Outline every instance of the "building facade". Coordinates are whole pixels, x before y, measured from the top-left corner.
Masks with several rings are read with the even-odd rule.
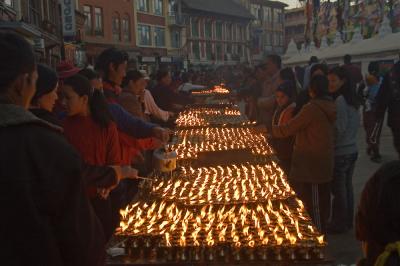
[[[186,42],[187,58],[191,65],[214,65],[214,66],[249,62],[249,43],[250,39],[249,32],[249,26],[253,17],[242,5],[230,0],[222,0],[218,1],[206,0],[201,1],[191,0],[182,0],[182,12],[185,18],[186,30]]]
[[[251,49],[253,63],[261,62],[268,54],[283,54],[285,49],[285,28],[284,9],[288,6],[284,3],[276,1],[258,0],[250,0],[250,10],[255,19],[252,23],[251,28],[252,44]]]
[[[297,8],[286,10],[285,13],[285,47],[287,48],[289,43],[293,39],[299,50],[305,41],[305,37],[306,19],[304,6],[299,8]]]
[[[33,46],[38,62],[45,63],[54,66],[61,60],[62,54],[62,39],[60,21],[59,4],[58,0],[0,0],[0,29],[12,30],[25,37]]]
[[[83,44],[86,54],[87,63],[93,65],[94,65],[97,56],[104,50],[110,47],[115,47],[123,50],[127,52],[131,60],[129,63],[132,67],[136,65],[135,60],[139,54],[139,53],[136,47],[136,33],[135,29],[136,25],[135,20],[134,6],[135,0],[79,0],[79,11],[83,13],[85,17],[84,28],[82,35]]]
[[[170,64],[172,61],[167,52],[169,31],[167,18],[168,14],[169,4],[169,0],[136,0],[134,7],[136,30],[136,45],[140,51],[138,58],[139,67],[148,71],[153,72],[162,65]]]

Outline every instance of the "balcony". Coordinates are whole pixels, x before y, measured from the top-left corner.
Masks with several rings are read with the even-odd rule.
[[[182,15],[181,15],[170,13],[167,17],[168,25],[171,27],[184,27],[184,19]]]

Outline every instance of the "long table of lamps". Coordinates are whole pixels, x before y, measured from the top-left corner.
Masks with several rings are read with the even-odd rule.
[[[219,108],[215,106],[207,109],[206,107],[187,109],[178,116],[179,123],[170,148],[176,151],[178,168],[170,174],[155,173],[151,176],[152,180],[142,183],[140,196],[121,212],[121,222],[115,236],[124,240],[126,252],[131,262],[144,265],[148,262],[164,265],[182,265],[186,263],[204,265],[227,265],[245,263],[264,265],[292,265],[298,263],[321,264],[325,262],[324,250],[326,243],[323,235],[318,232],[307,213],[304,206],[288,183],[286,176],[274,159],[272,150],[263,134],[254,128],[237,110],[235,106]],[[234,152],[239,155],[239,161],[212,162],[214,153],[220,157]],[[201,158],[210,158],[211,162],[203,165],[196,164]],[[206,122],[195,120],[205,112]],[[240,162],[241,151],[248,156]],[[214,121],[211,127],[206,121]],[[233,120],[231,116],[243,117]]]

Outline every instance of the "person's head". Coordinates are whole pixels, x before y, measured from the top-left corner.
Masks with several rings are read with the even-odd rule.
[[[280,56],[278,55],[268,55],[266,60],[267,70],[268,74],[270,75],[274,75],[279,72],[282,66],[282,61]]]
[[[335,97],[342,95],[345,99],[347,103],[357,109],[359,106],[355,89],[352,85],[351,80],[348,73],[344,67],[335,67],[329,71],[328,75],[329,85],[329,92]]]
[[[65,80],[63,86],[63,90],[65,97],[66,107],[68,116],[81,115],[85,116],[90,115],[97,124],[102,127],[107,127],[112,120],[113,120],[108,108],[106,100],[102,92],[99,90],[92,88],[89,80],[85,77],[79,74],[78,74]]]
[[[349,54],[347,54],[343,57],[343,61],[345,65],[351,64],[352,58]]]
[[[58,98],[57,90],[58,86],[58,75],[54,70],[47,66],[42,64],[37,65],[38,78],[36,84],[36,92],[32,100],[31,105],[48,111],[51,113]]]
[[[31,45],[22,37],[14,33],[8,32],[0,31],[0,97],[8,101],[12,104],[18,105],[26,109],[29,107],[36,90],[37,73],[34,53]]]
[[[281,84],[285,82],[285,81],[289,81],[295,84],[296,82],[295,74],[294,73],[292,69],[292,68],[287,67],[287,68],[282,69],[279,74],[279,83]]]
[[[311,67],[310,72],[310,77],[312,78],[314,76],[318,75],[322,75],[327,76],[329,70],[327,65],[325,64],[315,64]]]
[[[371,62],[370,62],[368,66],[368,73],[371,75],[373,75],[377,77],[379,76],[380,69],[379,62],[375,61]]]
[[[369,180],[364,187],[356,216],[356,229],[357,239],[363,241],[367,260],[372,266],[388,245],[400,241],[400,204],[397,203],[400,201],[400,161],[393,161],[382,166]],[[379,265],[389,266],[400,265],[399,246],[395,249],[390,251],[387,260]]]
[[[315,56],[311,56],[309,61],[309,65],[315,64],[319,62],[318,58]]]
[[[288,105],[294,101],[295,94],[296,90],[294,83],[290,81],[286,81],[281,84],[278,87],[275,93],[276,101],[279,107],[284,107]]]
[[[123,87],[136,95],[141,95],[144,91],[147,85],[147,81],[144,78],[143,74],[140,72],[136,70],[129,70],[126,75],[123,82]]]
[[[257,80],[264,80],[267,76],[268,66],[265,62],[264,64],[260,64],[256,66],[255,71],[255,76]]]
[[[57,64],[56,69],[59,79],[61,82],[61,84],[63,80],[72,76],[76,75],[81,69],[75,66],[74,65],[72,62],[64,61],[62,61]]]
[[[159,70],[157,74],[157,80],[158,84],[160,84],[166,86],[170,86],[172,82],[172,79],[168,71],[164,70]]]
[[[129,58],[128,54],[124,51],[113,48],[108,48],[102,52],[99,56],[96,61],[95,68],[96,71],[100,72],[103,76],[102,78],[105,80],[109,80],[119,86],[121,85],[124,78],[126,74],[127,65]]]
[[[103,88],[102,80],[99,74],[94,70],[90,68],[85,68],[80,71],[79,74],[85,77],[90,81],[91,87],[95,89],[102,90]]]
[[[326,76],[322,75],[317,75],[311,78],[309,89],[309,94],[311,98],[323,98],[329,96],[329,91],[328,86],[329,88],[329,82]]]

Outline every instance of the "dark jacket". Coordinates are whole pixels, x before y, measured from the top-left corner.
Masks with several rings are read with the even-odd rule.
[[[336,117],[335,104],[332,100],[314,99],[302,108],[299,114],[289,121],[287,124],[279,126],[273,126],[272,132],[274,137],[283,138],[291,136],[296,136],[292,158],[291,170],[289,176],[289,178],[295,181],[319,184],[332,181],[333,175],[334,143],[334,130]]]
[[[383,121],[386,110],[388,111],[388,126],[392,128],[400,128],[400,61],[395,64],[393,68],[384,78],[383,82],[376,98],[377,108],[377,117],[379,120]]]
[[[2,214],[0,221],[0,238],[4,244],[0,250],[0,260],[2,265],[98,265],[104,260],[104,238],[101,226],[93,212],[86,195],[81,174],[80,159],[78,155],[62,136],[57,128],[38,118],[22,108],[12,104],[0,104],[0,207]]]
[[[151,93],[157,105],[162,109],[168,111],[174,111],[174,105],[176,102],[176,97],[174,100],[174,94],[169,88],[159,84],[158,85],[151,89],[150,90]]]

